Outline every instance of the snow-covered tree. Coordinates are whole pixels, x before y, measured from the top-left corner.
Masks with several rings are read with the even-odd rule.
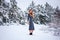
[[[27,10],[32,9],[35,7],[35,4],[33,0],[32,2],[27,9]]]
[[[10,0],[11,6],[9,12],[9,19],[10,19],[16,22],[17,10],[16,12],[17,8],[17,4],[16,0]]]
[[[51,21],[52,16],[51,18],[52,14],[53,16],[54,11],[53,7],[46,2],[45,7],[45,12],[47,13],[48,19],[46,20]]]
[[[10,0],[10,5],[9,16],[10,21],[17,22],[21,23],[22,18],[24,21],[23,17],[24,19],[23,15],[24,17],[23,12],[17,5],[17,4],[16,0]]]
[[[51,20],[51,25],[50,23],[51,26],[49,27],[58,28],[59,28],[60,24],[60,11],[58,7],[56,7],[56,8]]]
[[[7,21],[8,17],[9,9],[9,3],[4,0],[0,0],[0,16],[3,18],[1,19],[3,23],[7,23],[8,19]],[[5,20],[4,21],[4,19],[5,19]]]

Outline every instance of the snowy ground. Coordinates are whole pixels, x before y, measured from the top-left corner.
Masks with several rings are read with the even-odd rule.
[[[28,24],[24,25],[16,24],[8,26],[7,25],[5,26],[0,26],[0,40],[60,40],[60,36],[54,36],[53,33],[54,32],[44,31],[49,29],[47,29],[48,27],[49,26],[41,25],[34,24],[35,28],[35,30],[33,34],[34,35],[29,35],[28,26]]]

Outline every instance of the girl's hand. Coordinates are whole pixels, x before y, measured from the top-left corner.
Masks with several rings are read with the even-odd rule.
[[[32,16],[30,13],[30,17],[31,15],[34,19],[34,12]]]

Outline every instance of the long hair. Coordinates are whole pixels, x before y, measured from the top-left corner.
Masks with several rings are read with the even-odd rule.
[[[31,8],[29,11],[29,15],[33,17],[34,19],[33,10]]]
[[[31,8],[29,11],[30,16],[31,15],[33,15],[33,10]],[[31,14],[30,12],[31,10]]]

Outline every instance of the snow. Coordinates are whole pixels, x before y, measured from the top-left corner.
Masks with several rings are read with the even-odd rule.
[[[42,25],[34,24],[35,28],[35,30],[33,34],[34,35],[29,35],[28,26],[28,24],[24,25],[17,24],[13,23],[15,24],[9,24],[9,27],[8,25],[2,26],[0,26],[0,40],[60,40],[60,37],[59,36],[55,36],[51,34],[53,33],[47,33],[44,31],[43,30],[48,28],[48,26]],[[41,31],[41,29],[42,29],[42,30]]]

